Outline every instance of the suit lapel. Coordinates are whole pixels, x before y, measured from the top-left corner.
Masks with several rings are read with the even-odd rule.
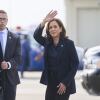
[[[61,39],[58,45],[59,47],[58,51],[59,49],[58,53],[59,51],[58,56],[60,59],[63,54],[64,50],[64,43],[63,39]]]
[[[4,58],[6,57],[11,50],[10,51],[12,37],[9,31],[8,30],[7,40],[5,49],[5,53]]]

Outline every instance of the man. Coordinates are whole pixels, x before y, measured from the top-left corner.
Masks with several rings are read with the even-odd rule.
[[[1,79],[0,83],[3,89],[3,100],[15,100],[16,94],[16,88],[17,84],[21,83],[20,82],[18,74],[17,67],[20,63],[21,54],[20,41],[19,37],[8,30],[6,26],[8,21],[8,17],[6,12],[4,10],[0,10],[0,81]]]

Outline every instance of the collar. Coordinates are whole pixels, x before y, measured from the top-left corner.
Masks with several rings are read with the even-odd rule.
[[[5,30],[0,31],[1,32],[3,32],[5,34],[9,33],[8,32],[7,28],[3,29]]]

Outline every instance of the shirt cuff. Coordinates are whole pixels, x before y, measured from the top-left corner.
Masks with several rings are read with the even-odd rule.
[[[7,62],[8,66],[8,69],[11,69],[11,63],[9,62]]]

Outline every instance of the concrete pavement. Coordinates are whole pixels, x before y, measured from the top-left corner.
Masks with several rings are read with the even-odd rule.
[[[47,88],[43,85],[39,83],[40,78],[41,74],[41,72],[25,72],[24,75],[25,78],[21,79],[21,84],[18,85],[17,90],[17,95],[16,100],[44,100],[45,88]]]
[[[17,91],[17,95],[16,100],[44,100],[45,94],[45,92],[46,86],[43,85],[39,83],[40,78],[41,74],[41,72],[25,72],[25,76],[24,74],[25,78],[23,79],[21,79],[21,83],[22,84],[18,85]],[[77,93],[73,95],[71,95],[70,100],[90,100],[88,99],[93,100],[100,100],[100,97],[98,96],[93,96],[88,94],[82,87],[80,83],[81,83],[81,80],[78,72],[76,79],[77,91]]]

